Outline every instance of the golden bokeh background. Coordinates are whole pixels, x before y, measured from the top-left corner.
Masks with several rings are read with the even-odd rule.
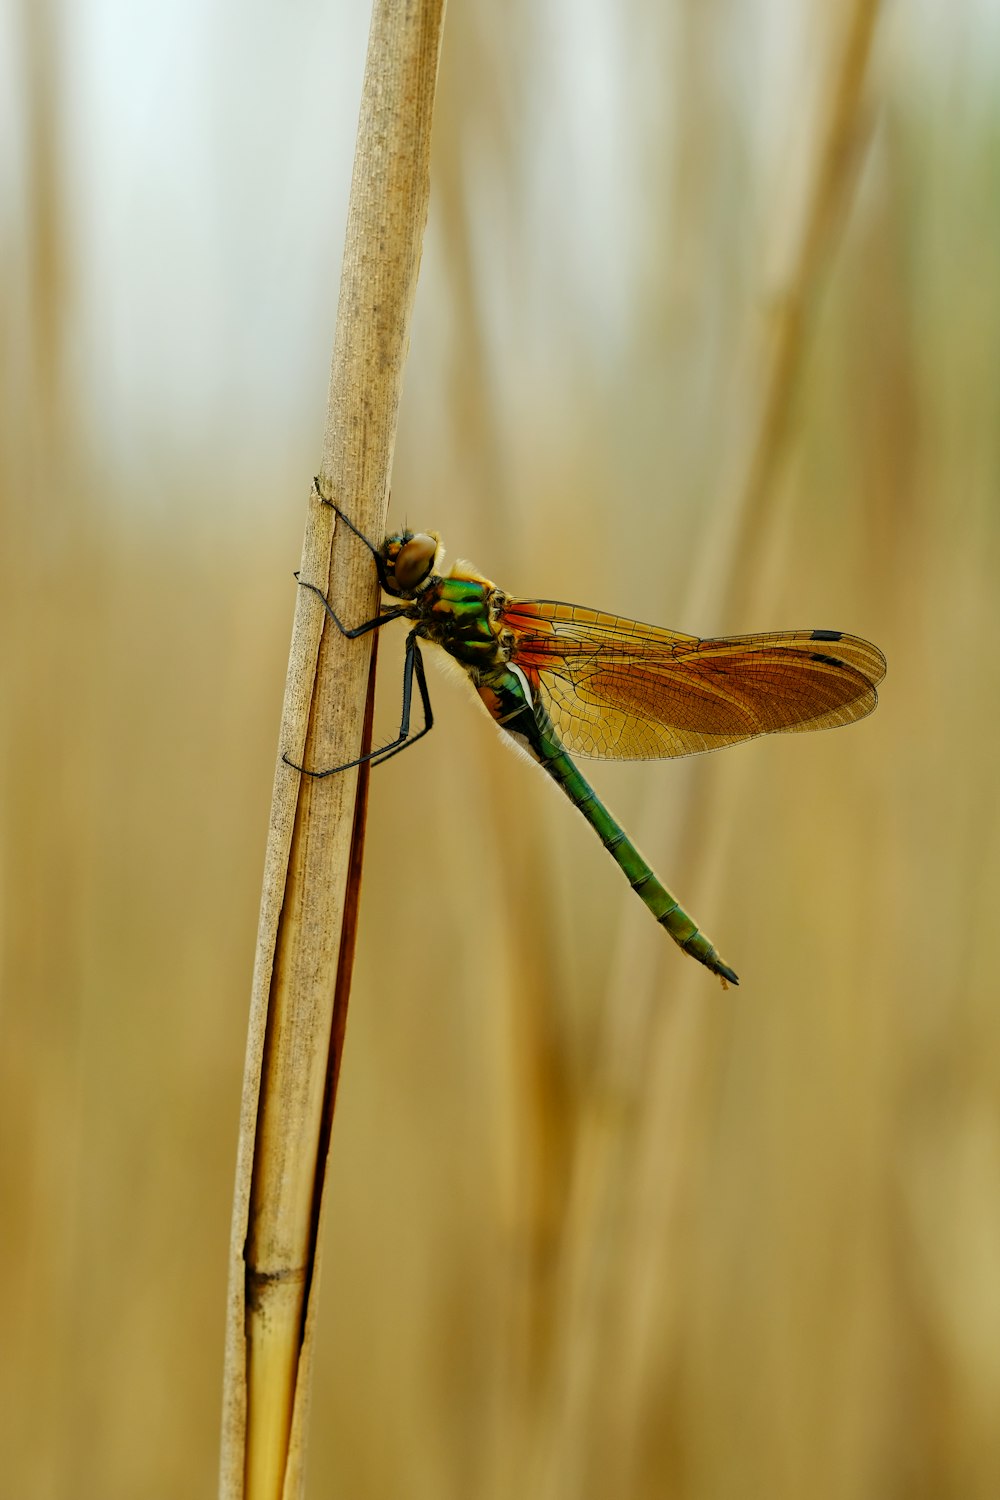
[[[597,787],[743,978],[728,995],[659,933],[578,816],[504,747],[462,687],[434,673],[434,735],[374,774],[357,968],[334,1136],[310,1455],[310,1493],[376,1500],[519,1496],[531,1500],[985,1500],[1000,1493],[1000,1001],[994,939],[1000,895],[1000,24],[989,0],[832,7],[815,0],[631,0],[623,6],[452,0],[442,61],[431,210],[401,417],[390,520],[431,527],[513,593],[570,599],[702,634],[812,626],[851,630],[881,644],[890,667],[876,716],[847,732],[769,740],[691,762],[590,768]],[[257,903],[304,510],[319,452],[367,8],[21,3],[3,19],[2,707],[4,724],[0,1032],[1,1493],[22,1500],[155,1500],[215,1492],[230,1203]],[[842,171],[805,284],[795,279],[848,28],[867,8],[876,21]],[[401,633],[381,642],[379,711],[385,735],[396,725]],[[795,357],[777,376],[771,354],[792,313]],[[778,417],[754,481],[768,399]]]

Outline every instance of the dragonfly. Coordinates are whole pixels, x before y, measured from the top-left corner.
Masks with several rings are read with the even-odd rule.
[[[443,551],[438,533],[402,530],[376,545],[358,529],[340,507],[322,495],[317,482],[316,495],[371,552],[382,591],[389,599],[374,618],[350,629],[341,622],[321,588],[299,579],[322,602],[327,616],[345,637],[356,638],[400,618],[412,622],[405,641],[400,729],[395,740],[339,766],[312,771],[283,756],[289,767],[320,780],[367,762],[377,764],[412,746],[433,728],[433,716],[420,643],[438,646],[459,665],[500,730],[542,767],[586,819],[653,917],[681,949],[729,984],[738,985],[738,976],[653,870],[583,776],[572,757],[619,761],[671,758],[722,748],[770,733],[814,731],[852,723],[873,712],[886,664],[882,651],[868,641],[834,629],[812,629],[704,639],[558,600],[514,598],[463,561],[443,572]],[[412,727],[414,683],[421,701],[422,726]]]

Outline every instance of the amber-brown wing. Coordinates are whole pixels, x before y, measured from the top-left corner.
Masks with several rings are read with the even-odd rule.
[[[877,702],[875,686],[886,673],[883,653],[867,641],[832,630],[807,630],[703,640],[559,601],[510,600],[504,606],[501,623],[514,637],[513,660],[539,694],[566,749],[575,755],[606,759],[639,759],[671,757],[716,749],[768,733],[817,730],[850,723],[872,712]]]

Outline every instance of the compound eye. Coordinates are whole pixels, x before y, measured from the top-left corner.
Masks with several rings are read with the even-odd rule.
[[[400,550],[396,558],[393,571],[395,585],[399,592],[406,594],[413,592],[427,576],[432,567],[437,550],[437,540],[426,534],[416,534]]]

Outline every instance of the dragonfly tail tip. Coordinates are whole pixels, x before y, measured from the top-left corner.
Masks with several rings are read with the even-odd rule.
[[[716,965],[716,971],[722,979],[725,985],[727,982],[737,987],[739,986],[739,979],[736,973],[726,965],[719,960]]]

